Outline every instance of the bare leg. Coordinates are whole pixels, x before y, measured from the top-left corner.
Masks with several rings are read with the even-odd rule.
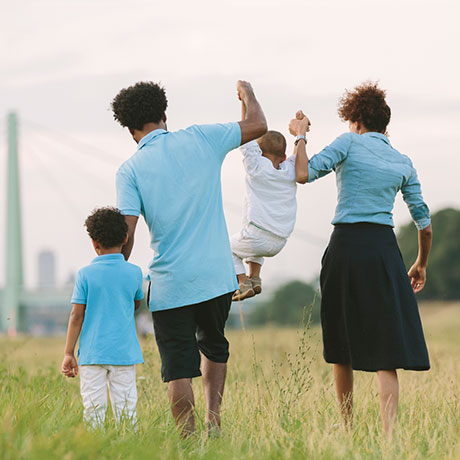
[[[380,399],[380,405],[382,421],[385,434],[390,438],[392,437],[393,430],[397,415],[399,396],[399,384],[396,370],[382,370],[377,372],[378,376],[378,383]]]
[[[238,283],[240,284],[247,280],[247,276],[244,272],[243,274],[239,274],[237,275]]]
[[[254,262],[248,262],[249,268],[249,276],[250,278],[255,277],[260,277],[261,268],[261,264]]]
[[[194,406],[194,398],[192,386],[192,379],[188,378],[173,380],[168,383],[168,395],[170,400],[172,413],[177,425],[181,432],[181,437],[186,437],[194,433],[195,429]]]
[[[203,355],[202,356],[202,378],[206,404],[207,409],[206,416],[206,423],[209,431],[214,428],[219,429],[221,425],[220,414],[220,409],[225,383],[227,368],[227,363],[217,363],[210,360]]]
[[[338,401],[340,406],[342,417],[347,428],[351,428],[353,423],[353,370],[350,365],[335,364],[333,365],[334,373],[335,387]]]

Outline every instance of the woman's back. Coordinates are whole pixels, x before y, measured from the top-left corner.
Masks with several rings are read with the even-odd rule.
[[[418,180],[416,171],[410,159],[393,148],[385,135],[377,132],[368,132],[361,134],[350,132],[340,136],[331,144],[318,154],[312,157],[309,163],[308,181],[311,182],[335,169],[338,192],[338,203],[332,224],[366,222],[394,226],[392,212],[397,191],[401,190],[414,220],[418,228],[424,228],[429,222],[429,211],[422,197],[420,184]]]

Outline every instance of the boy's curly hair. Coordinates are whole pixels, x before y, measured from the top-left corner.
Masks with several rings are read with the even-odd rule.
[[[111,207],[102,207],[94,210],[86,220],[85,223],[89,236],[100,244],[104,248],[112,248],[122,245],[126,237],[128,231],[128,227],[125,221],[125,218],[117,208]]]
[[[360,85],[355,87],[352,91],[346,90],[344,94],[339,101],[338,106],[338,113],[342,121],[361,122],[369,131],[382,133],[386,133],[386,128],[390,120],[391,115],[391,111],[385,100],[386,92],[378,87],[377,82],[365,82]]]
[[[141,130],[145,124],[151,122],[158,123],[163,119],[168,103],[166,96],[165,89],[156,83],[150,82],[139,82],[134,85],[123,89],[116,95],[111,104],[113,112],[114,119],[120,123],[123,127],[127,127],[131,129]]]

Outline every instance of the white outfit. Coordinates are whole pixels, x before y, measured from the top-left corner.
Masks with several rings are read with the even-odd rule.
[[[276,169],[268,158],[264,157],[257,141],[252,141],[240,147],[240,150],[243,154],[243,162],[246,172],[246,195],[243,222],[244,228],[237,234],[232,236],[231,243],[236,272],[238,274],[245,273],[243,261],[263,264],[263,257],[272,257],[282,250],[295,225],[297,204],[296,198],[295,155],[291,156]]]
[[[104,423],[107,406],[107,386],[109,391],[112,408],[116,422],[125,420],[134,425],[136,421],[136,407],[137,399],[136,376],[135,365],[124,366],[120,365],[83,365],[79,367],[80,379],[80,386],[84,409],[83,415],[84,421],[95,427],[102,425]]]
[[[276,235],[272,233],[257,227],[253,224],[249,224],[238,233],[231,237],[231,245],[236,274],[241,274],[245,273],[245,268],[243,262],[254,262],[263,265],[264,260],[263,256],[267,257],[271,257],[277,254],[282,250],[286,243],[287,239]]]

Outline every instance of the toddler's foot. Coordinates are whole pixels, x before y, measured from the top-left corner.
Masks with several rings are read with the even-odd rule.
[[[255,294],[254,290],[252,286],[252,283],[250,279],[247,279],[243,282],[239,283],[239,290],[237,290],[234,294],[232,298],[232,301],[240,301],[254,296]]]
[[[248,279],[251,281],[252,287],[253,290],[255,294],[260,294],[262,291],[262,282],[261,278],[257,276],[253,276],[253,277]]]

